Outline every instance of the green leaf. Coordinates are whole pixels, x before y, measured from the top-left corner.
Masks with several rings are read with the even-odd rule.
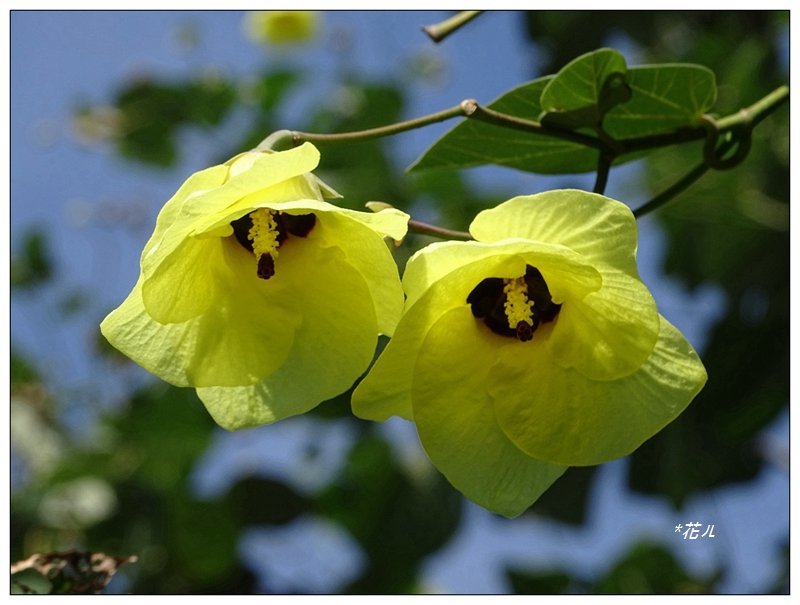
[[[136,474],[141,483],[151,489],[167,491],[182,483],[190,471],[194,461],[207,446],[210,440],[209,428],[213,425],[191,389],[182,389],[161,383],[156,383],[137,392],[130,401],[135,412],[118,418],[114,424],[116,429],[125,433],[125,444],[119,447],[119,452],[152,452],[137,463]],[[125,458],[121,453],[119,465],[125,462]]]
[[[256,525],[279,525],[287,523],[302,514],[311,512],[312,503],[287,485],[281,482],[256,476],[250,476],[242,479],[231,488],[228,498],[231,502],[237,521],[237,526]]]
[[[221,79],[213,78],[202,78],[196,81],[189,82],[181,92],[183,97],[184,117],[184,122],[201,126],[218,126],[226,116],[236,100],[236,92],[231,84]]]
[[[12,348],[10,356],[10,377],[12,386],[18,386],[22,384],[37,382],[39,379],[39,373],[34,363]]]
[[[544,125],[576,129],[582,127],[600,127],[604,115],[613,107],[628,100],[632,94],[626,83],[626,65],[624,57],[618,52],[611,49],[600,49],[577,58],[562,69],[548,84],[543,91],[540,100],[544,112],[539,118]]]
[[[526,135],[519,132],[472,120],[464,120],[441,138],[408,169],[412,171],[428,169],[459,169],[489,164],[504,166],[524,171],[551,174],[586,172],[595,170],[597,162],[597,151],[576,143],[537,134]],[[554,76],[547,76],[522,85],[506,93],[488,105],[490,109],[534,121],[543,111],[540,100],[543,91]]]
[[[597,577],[588,577],[571,569],[549,567],[526,569],[514,566],[506,567],[505,573],[512,590],[516,594],[684,594],[713,594],[722,575],[719,569],[700,575],[686,569],[665,546],[645,541],[636,543],[626,552],[621,555],[604,575]]]
[[[571,594],[570,587],[577,582],[566,572],[561,570],[545,571],[534,570],[530,571],[513,568],[507,568],[505,572],[513,594],[520,595]]]
[[[389,444],[371,432],[367,432],[353,445],[345,466],[335,480],[320,496],[316,504],[322,514],[345,527],[360,544],[368,558],[367,565],[360,577],[344,590],[349,593],[372,594],[381,593],[398,594],[416,590],[418,570],[424,559],[441,548],[454,534],[460,523],[462,499],[439,474],[426,465],[413,473],[400,466]]]
[[[121,115],[121,121],[124,126],[119,132],[117,142],[120,154],[126,158],[157,166],[168,167],[174,164],[178,158],[176,139],[178,128],[190,125],[205,127],[216,126],[226,117],[236,101],[236,91],[230,83],[220,78],[201,78],[175,84],[167,81],[136,80],[124,87],[117,95],[115,103]]]
[[[627,75],[627,82],[633,94],[629,101],[613,108],[605,118],[604,127],[608,134],[617,139],[627,139],[668,132],[683,127],[696,125],[698,118],[714,105],[717,93],[714,72],[702,66],[689,64],[663,64],[630,68]]]
[[[597,467],[590,466],[586,467],[571,467],[546,491],[541,496],[525,514],[537,517],[546,516],[563,523],[579,526],[586,522],[587,514],[590,509],[588,500],[590,491],[592,487]]]
[[[543,77],[513,89],[492,102],[488,107],[496,111],[528,120],[540,118],[543,125],[576,130],[602,126],[605,132],[613,138],[622,140],[667,133],[678,129],[697,125],[699,117],[712,107],[716,99],[715,73],[704,67],[692,64],[669,64],[642,66],[625,69],[624,60],[616,51],[602,49],[578,58],[556,75]],[[524,171],[545,174],[581,173],[595,171],[598,160],[598,151],[580,144],[536,133],[528,134],[494,125],[467,119],[445,134],[410,167],[412,171],[428,169],[460,169],[489,164],[504,166]],[[641,157],[642,152],[617,158],[615,165]]]
[[[39,595],[46,594],[51,594],[53,587],[52,583],[43,575],[30,567],[16,573],[12,573],[11,578],[11,587],[10,594],[35,594]]]
[[[295,71],[285,70],[279,70],[272,72],[268,72],[261,76],[256,83],[253,89],[254,101],[256,101],[263,112],[267,113],[275,111],[290,91],[299,81],[299,76]]]
[[[606,575],[595,582],[591,592],[597,594],[712,594],[722,574],[718,571],[714,571],[709,574],[698,576],[687,571],[668,549],[655,543],[642,542],[633,546],[626,556],[622,557]]]
[[[22,240],[15,245],[16,249],[11,259],[10,270],[11,288],[17,288],[22,287],[26,288],[40,285],[46,282],[51,276],[53,272],[53,264],[51,252],[47,240],[47,236],[38,226],[28,229],[22,236]]]
[[[709,173],[657,214],[669,242],[663,270],[692,291],[710,281],[726,295],[723,315],[716,318],[701,352],[710,381],[686,413],[631,456],[630,484],[636,491],[667,496],[674,506],[680,506],[703,491],[752,480],[768,462],[760,441],[762,432],[779,414],[789,414],[791,337],[789,329],[791,309],[790,165],[788,155],[789,112],[781,110],[764,121],[753,131],[753,144],[745,169]],[[658,192],[685,168],[687,149],[683,146],[658,153],[649,164],[650,186]],[[722,70],[719,77],[730,83],[731,77]]]
[[[168,529],[166,548],[170,554],[180,565],[190,580],[199,583],[221,582],[230,574],[234,573],[236,566],[237,533],[238,529],[231,504],[228,500],[198,501],[183,497],[171,499],[168,511]]]

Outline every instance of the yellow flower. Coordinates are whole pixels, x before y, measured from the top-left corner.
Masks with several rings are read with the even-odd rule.
[[[251,151],[191,176],[161,210],[154,231],[142,252],[140,277],[128,298],[101,323],[101,330],[111,344],[152,373],[174,385],[194,387],[214,419],[227,429],[258,425],[303,412],[348,389],[373,359],[378,333],[391,334],[402,312],[403,296],[396,266],[383,237],[403,238],[409,216],[395,209],[374,213],[350,211],[322,201],[323,196],[337,194],[309,172],[319,164],[319,153],[310,143],[285,152]]]
[[[245,20],[245,30],[249,38],[258,44],[271,44],[280,45],[296,43],[305,43],[312,40],[317,31],[318,17],[316,11],[288,10],[278,11],[252,11],[247,13]]]
[[[523,511],[571,465],[595,465],[630,453],[677,416],[706,383],[706,372],[696,353],[676,328],[659,315],[654,301],[638,275],[636,264],[636,222],[626,205],[599,195],[575,190],[562,190],[515,198],[477,215],[469,230],[477,241],[435,243],[412,256],[405,270],[406,309],[391,341],[353,395],[353,412],[360,417],[380,421],[396,415],[415,422],[425,451],[432,461],[456,488],[484,507],[511,517]]]

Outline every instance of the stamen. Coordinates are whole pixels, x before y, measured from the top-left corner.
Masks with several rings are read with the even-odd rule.
[[[252,226],[248,234],[248,239],[253,243],[253,251],[257,258],[261,259],[262,255],[267,255],[271,256],[273,261],[277,260],[280,235],[274,211],[261,208],[249,214],[252,221]]]
[[[498,335],[514,337],[523,342],[532,340],[534,333],[540,324],[552,322],[559,313],[561,305],[553,303],[548,287],[538,269],[528,265],[524,276],[512,279],[491,277],[483,279],[468,295],[467,300],[475,317],[481,319],[490,330]]]
[[[508,319],[509,327],[516,329],[519,323],[525,323],[532,325],[533,312],[532,312],[533,302],[528,300],[527,285],[523,276],[522,278],[508,279],[504,280],[504,292],[506,296],[506,301],[504,305],[505,314]]]
[[[252,250],[258,260],[257,269],[258,278],[268,280],[275,274],[275,262],[279,254],[278,249],[282,239],[278,223],[275,219],[276,212],[264,208],[253,211],[249,216],[252,224],[246,237],[252,244]]]
[[[275,266],[279,253],[279,249],[289,235],[306,238],[317,222],[314,214],[291,215],[268,209],[260,208],[232,222],[235,238],[243,247],[254,254],[257,260],[257,274],[259,278],[267,280],[273,276],[276,270]]]

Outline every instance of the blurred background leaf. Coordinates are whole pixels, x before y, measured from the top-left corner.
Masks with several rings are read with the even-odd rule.
[[[13,254],[11,259],[10,274],[12,288],[28,288],[43,284],[52,276],[52,260],[47,245],[47,239],[45,233],[40,228],[32,228],[22,235],[17,249]]]
[[[664,546],[640,541],[626,553],[604,574],[593,580],[577,578],[567,570],[529,571],[518,569],[507,569],[506,572],[515,594],[597,594],[624,595],[712,594],[720,576],[719,572],[704,576],[693,575],[685,569]]]
[[[326,514],[346,527],[362,546],[370,561],[359,578],[348,587],[348,592],[372,594],[379,593],[399,594],[419,591],[416,581],[422,559],[443,546],[457,529],[460,518],[461,498],[440,475],[427,468],[412,476],[398,466],[390,446],[380,438],[366,434],[352,448],[343,472],[320,498],[320,506]]]
[[[720,286],[726,294],[726,313],[712,330],[703,357],[710,380],[688,411],[632,455],[631,484],[635,489],[665,494],[678,506],[693,492],[753,478],[766,462],[759,448],[759,435],[789,404],[789,389],[789,165],[785,139],[776,133],[788,132],[788,111],[782,109],[753,132],[754,144],[748,159],[735,170],[710,173],[657,215],[668,236],[665,270],[692,289],[709,282]],[[747,13],[748,25],[724,12],[693,14],[689,21],[672,21],[662,40],[683,33],[681,48],[672,48],[673,58],[705,64],[716,73],[721,95],[715,109],[726,115],[786,81],[786,66],[779,61],[774,32],[784,14]],[[649,162],[648,178],[652,191],[660,191],[673,176],[686,170],[687,150],[676,149],[657,154]],[[686,30],[705,32],[701,37],[686,36]],[[727,44],[739,35],[739,44]]]

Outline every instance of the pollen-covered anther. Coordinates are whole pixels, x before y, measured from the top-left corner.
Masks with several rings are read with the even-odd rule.
[[[249,231],[247,237],[252,244],[252,250],[258,260],[258,278],[268,279],[275,274],[275,262],[278,258],[280,242],[280,232],[275,211],[262,208],[254,211],[249,215],[252,222],[252,226]]]
[[[505,279],[503,291],[506,297],[504,309],[508,322],[509,328],[515,330],[517,338],[521,341],[528,341],[532,339],[536,325],[533,308],[534,304],[528,297],[527,285],[524,277],[512,279]]]

